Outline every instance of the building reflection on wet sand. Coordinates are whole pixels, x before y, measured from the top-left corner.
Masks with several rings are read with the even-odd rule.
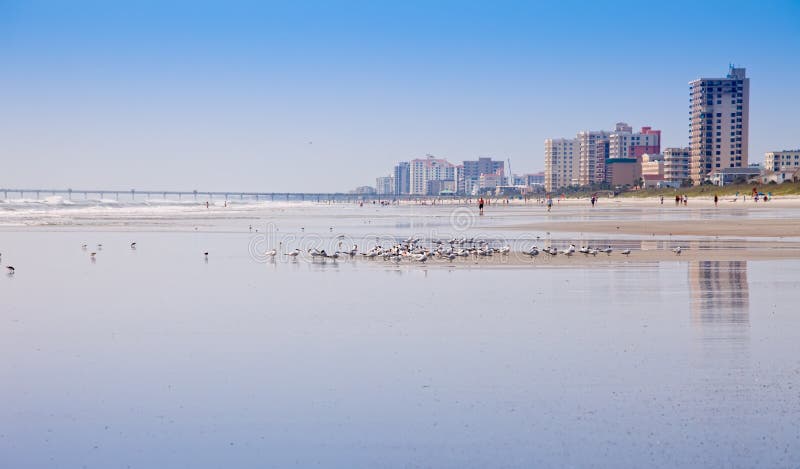
[[[698,261],[689,263],[689,280],[692,322],[702,325],[719,324],[734,324],[745,325],[749,324],[749,296],[746,261]]]
[[[729,362],[729,370],[743,370],[748,367],[750,342],[749,292],[746,261],[699,261],[690,263],[688,269],[691,321],[697,334],[696,338],[706,357],[703,361],[702,368],[709,366],[719,366],[720,360]],[[709,361],[710,356],[716,357]]]

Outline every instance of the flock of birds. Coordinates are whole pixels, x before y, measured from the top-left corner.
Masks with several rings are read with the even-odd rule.
[[[499,247],[491,245],[488,241],[471,238],[456,238],[448,240],[435,240],[426,242],[420,238],[411,237],[388,246],[377,245],[366,251],[360,251],[357,244],[351,250],[328,252],[323,249],[312,248],[305,251],[312,259],[335,260],[341,257],[354,258],[358,256],[369,259],[381,259],[398,263],[404,261],[410,261],[424,263],[431,259],[452,261],[461,258],[477,258],[509,254],[513,251],[509,245]],[[611,244],[604,248],[596,248],[589,246],[584,246],[577,248],[575,244],[570,244],[567,248],[559,249],[549,246],[542,249],[535,245],[521,253],[534,258],[542,254],[549,256],[563,255],[568,257],[576,254],[580,254],[596,256],[601,253],[609,256],[615,251]],[[297,258],[305,252],[297,248],[292,251],[282,254],[291,258]],[[276,249],[271,249],[264,254],[269,258],[274,259],[280,252]],[[632,254],[632,249],[622,249],[619,253],[627,257]],[[679,245],[671,250],[674,254],[680,254],[682,249]]]
[[[472,238],[455,238],[447,240],[435,240],[426,242],[420,238],[410,237],[386,247],[377,244],[367,251],[360,251],[357,244],[351,249],[343,251],[339,250],[329,253],[322,249],[313,248],[305,250],[313,260],[334,260],[344,257],[354,258],[358,256],[369,259],[381,259],[397,263],[404,261],[424,263],[431,259],[452,261],[461,258],[478,258],[499,255],[507,255],[511,253],[511,248],[508,244],[500,247],[492,246],[488,241]],[[560,255],[569,257],[578,254],[597,256],[599,254],[611,255],[615,250],[609,244],[605,249],[586,246],[577,248],[575,244],[570,244],[567,248],[559,249],[551,246],[540,248],[536,245],[521,253],[532,258],[541,254],[554,257]],[[295,260],[305,252],[297,248],[282,254]],[[280,254],[277,248],[264,252],[267,258],[274,259]],[[95,250],[88,253],[93,263],[98,253],[104,246],[98,243]],[[14,266],[6,265],[7,275],[14,275],[16,271]],[[681,254],[682,248],[678,246],[670,250],[677,255]],[[628,256],[632,253],[631,249],[623,249],[620,254]],[[130,250],[136,250],[137,243],[133,241],[130,245]],[[87,251],[89,245],[83,244],[80,249]],[[204,258],[208,261],[209,251],[204,251]],[[0,252],[0,263],[3,256]]]

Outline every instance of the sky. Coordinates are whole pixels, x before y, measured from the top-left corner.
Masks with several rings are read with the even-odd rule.
[[[375,183],[375,177],[388,175],[396,162],[432,154],[455,162],[485,156],[510,160],[514,174],[543,170],[544,138],[573,136],[580,130],[611,129],[619,121],[662,129],[662,147],[688,145],[688,82],[698,77],[725,76],[730,63],[746,68],[751,81],[750,162],[763,162],[764,152],[800,146],[800,0],[742,2],[734,0],[635,2],[415,0],[393,1],[84,1],[0,0],[0,187],[51,188],[337,192]]]

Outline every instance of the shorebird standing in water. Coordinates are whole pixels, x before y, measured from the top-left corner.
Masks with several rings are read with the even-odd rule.
[[[629,256],[631,253],[631,249],[626,249],[622,251],[621,250],[621,254],[626,255],[624,256]]]
[[[133,242],[130,244],[130,248],[135,250],[136,249],[137,243],[136,242]]]
[[[8,266],[6,266],[7,271],[9,275],[13,275],[15,272],[15,267],[10,265]]]
[[[671,250],[677,255],[681,254],[681,252],[682,248],[679,246],[676,247]]]

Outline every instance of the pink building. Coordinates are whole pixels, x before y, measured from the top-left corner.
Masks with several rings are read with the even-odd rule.
[[[661,130],[655,130],[648,126],[641,128],[639,135],[650,137],[644,139],[641,143],[631,146],[630,150],[633,157],[641,160],[641,156],[644,154],[656,154],[660,153]]]
[[[640,132],[633,133],[630,127],[624,123],[618,123],[615,132],[609,136],[609,159],[630,158],[634,158],[640,161],[643,154],[656,154],[660,153],[661,130],[655,130],[647,126],[641,128]]]

